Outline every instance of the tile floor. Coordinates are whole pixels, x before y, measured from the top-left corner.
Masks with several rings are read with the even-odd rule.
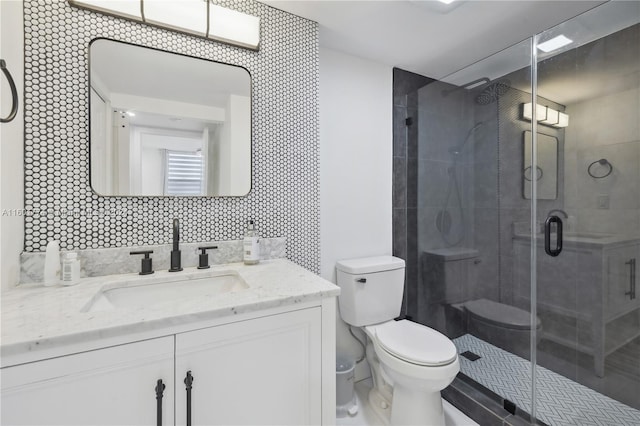
[[[371,378],[357,382],[355,385],[356,398],[358,406],[358,410],[357,415],[337,418],[336,424],[340,426],[377,426],[382,425],[382,422],[369,406],[367,395],[372,386]],[[469,418],[446,401],[443,400],[445,415],[445,426],[478,426],[478,424]]]
[[[546,423],[556,426],[564,425],[597,426],[623,425],[627,426],[640,425],[640,411],[626,405],[543,367],[537,367],[536,371],[537,381],[537,417]],[[459,353],[470,351],[482,357],[474,362],[460,356],[461,371],[487,388],[512,401],[519,407],[528,412],[531,410],[531,366],[530,362],[470,335],[467,334],[453,340]]]

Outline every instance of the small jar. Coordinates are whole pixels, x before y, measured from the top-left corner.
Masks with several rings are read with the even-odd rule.
[[[80,261],[76,252],[69,252],[64,255],[62,263],[62,276],[61,283],[64,285],[74,285],[78,283],[80,279]]]

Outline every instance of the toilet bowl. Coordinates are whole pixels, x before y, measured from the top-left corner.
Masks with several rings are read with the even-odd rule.
[[[393,425],[417,424],[424,425],[444,425],[444,416],[440,391],[447,387],[454,379],[459,371],[459,362],[456,347],[448,338],[435,330],[407,320],[391,321],[378,325],[363,327],[375,351],[374,363],[378,362],[383,376],[384,384],[391,386],[393,390],[390,400],[388,395],[380,394],[378,389],[382,384],[371,390],[370,403],[386,423]],[[383,409],[388,406],[391,411]]]
[[[478,285],[478,268],[482,263],[478,249],[459,247],[451,248],[431,249],[423,252],[422,260],[428,280],[425,284],[429,303],[433,305],[442,305],[444,311],[441,318],[435,317],[434,322],[451,336],[456,336],[469,333],[487,342],[527,359],[530,357],[531,335],[532,330],[530,313],[520,308],[484,298],[474,298]],[[537,317],[535,328],[537,341],[541,339],[542,323]]]
[[[516,307],[485,299],[476,299],[462,304],[467,315],[467,332],[487,342],[527,359],[530,359],[531,337],[531,313]],[[536,342],[540,341],[542,333],[542,324],[539,318],[536,318]]]
[[[371,368],[374,386],[369,395],[371,406],[385,424],[398,425],[444,425],[444,416],[440,391],[451,383],[459,371],[459,362],[456,347],[446,336],[428,327],[406,320],[394,321],[400,314],[404,285],[404,260],[389,256],[347,260],[337,262],[337,281],[342,290],[339,299],[340,316],[348,324],[363,328],[368,338],[366,351],[367,359]]]

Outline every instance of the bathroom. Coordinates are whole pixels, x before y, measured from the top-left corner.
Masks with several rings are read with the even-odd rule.
[[[458,344],[467,333],[466,302],[482,299],[517,308],[542,324],[519,357],[533,361],[519,378],[521,400],[487,380],[473,362],[461,356],[461,374],[443,394],[445,400],[480,424],[514,423],[532,414],[546,424],[564,424],[546,416],[542,377],[546,370],[634,409],[640,408],[637,357],[638,310],[626,309],[610,320],[588,321],[581,309],[580,275],[606,274],[608,269],[586,270],[598,261],[584,257],[583,242],[604,252],[603,240],[615,236],[636,237],[640,230],[638,211],[638,53],[637,2],[617,2],[632,8],[599,34],[590,20],[581,46],[531,61],[531,37],[595,7],[602,2],[559,2],[558,9],[543,13],[539,25],[523,28],[501,44],[466,50],[431,51],[432,72],[420,72],[416,61],[377,58],[375,46],[341,47],[340,33],[327,17],[385,15],[385,2],[359,2],[362,9],[328,2],[327,9],[306,10],[316,2],[215,2],[221,6],[261,18],[259,50],[247,49],[68,5],[67,1],[2,1],[2,57],[15,79],[19,101],[17,119],[2,125],[2,236],[2,296],[24,278],[25,264],[41,262],[48,240],[59,240],[62,250],[78,250],[85,270],[111,262],[110,274],[136,272],[141,260],[128,255],[131,248],[154,246],[154,269],[168,268],[173,218],[179,218],[185,270],[198,264],[197,246],[210,242],[220,248],[208,252],[212,263],[235,262],[247,219],[254,219],[263,241],[263,259],[281,257],[335,284],[338,260],[392,254],[406,261],[406,281],[402,314],[441,332]],[[252,93],[250,191],[225,197],[140,197],[102,196],[92,188],[88,172],[97,170],[89,151],[88,50],[93,38],[104,38],[241,66],[249,70]],[[538,104],[569,115],[566,129],[538,124],[528,145],[538,146],[538,158],[525,158],[525,132],[535,125],[521,116],[522,104],[531,103],[532,86],[537,92]],[[531,243],[531,220],[537,229],[554,209],[565,226],[565,248],[556,262]],[[416,19],[426,14],[441,19],[474,12],[475,2],[462,2],[452,10],[427,10],[417,2],[397,2]],[[359,359],[363,350],[338,317],[332,342],[338,351]],[[562,92],[553,79],[562,74],[562,83],[583,78],[582,71],[592,71],[588,85],[604,90],[589,97]],[[631,292],[633,245],[615,244],[620,256],[619,276],[622,293]],[[603,348],[600,363],[594,360],[593,326],[621,339],[614,350]],[[543,188],[548,174],[540,149],[546,139],[555,149],[555,183]],[[358,397],[370,374],[366,361],[355,366]],[[603,60],[626,59],[615,76],[603,75]],[[525,161],[544,175],[535,181],[525,179],[519,170]],[[2,118],[11,108],[11,95],[2,76]],[[451,298],[435,294],[449,289],[451,271],[462,281]],[[590,424],[567,404],[566,423]],[[512,30],[530,10],[525,8],[504,25]],[[474,35],[495,42],[496,35],[473,27]],[[564,293],[554,285],[557,275],[572,285]],[[626,53],[607,46],[617,33],[616,45],[631,47]],[[126,259],[103,257],[125,247]],[[571,306],[551,303],[568,292]],[[458,249],[457,263],[440,251]],[[515,2],[505,2],[499,9],[507,15]],[[567,55],[584,55],[584,62],[566,60]],[[515,59],[516,65],[505,64],[504,57]],[[81,291],[81,285],[59,291]],[[328,416],[331,408],[315,408]],[[3,316],[3,341],[8,324]]]

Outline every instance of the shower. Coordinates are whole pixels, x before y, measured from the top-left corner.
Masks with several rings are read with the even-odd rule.
[[[486,125],[482,122],[478,122],[469,130],[462,142],[449,149],[452,158],[452,162],[447,171],[449,176],[446,195],[444,204],[441,210],[436,214],[436,228],[438,231],[447,247],[455,246],[461,243],[465,235],[465,224],[463,218],[462,200],[460,190],[460,184],[458,180],[457,171],[459,163],[459,159],[469,141]],[[511,87],[511,82],[507,79],[501,79],[493,82],[485,77],[461,86],[461,88],[477,88],[479,83],[486,83],[474,100],[477,105],[484,106],[489,105],[495,102],[509,91]],[[456,215],[460,223],[457,235],[452,235],[452,229]],[[452,91],[442,93],[445,97]],[[453,217],[451,209],[455,211]]]
[[[449,177],[446,196],[443,207],[438,213],[436,217],[436,227],[448,248],[457,245],[463,240],[465,233],[464,221],[462,219],[462,201],[457,173],[458,164],[459,158],[468,142],[477,132],[485,126],[483,122],[478,122],[470,129],[462,142],[448,150],[452,157],[452,164],[447,169]],[[458,217],[460,221],[460,229],[456,237],[450,235],[453,222],[452,216],[449,208],[455,208]],[[453,194],[455,197],[455,201],[450,200]]]

